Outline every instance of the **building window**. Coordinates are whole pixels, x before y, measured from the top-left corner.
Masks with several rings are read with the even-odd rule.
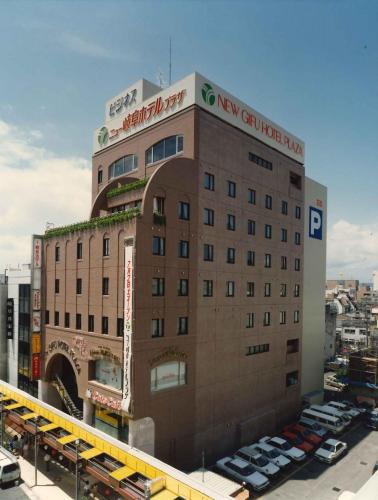
[[[103,181],[103,173],[102,169],[99,169],[98,172],[98,184],[101,184]]]
[[[88,331],[90,332],[94,332],[94,315],[88,315]]]
[[[295,310],[294,313],[294,323],[299,323],[299,310]]]
[[[108,335],[109,331],[109,324],[108,317],[104,316],[102,316],[102,334],[104,335]]]
[[[160,215],[164,215],[165,213],[165,201],[164,197],[159,197],[155,196],[153,199],[153,213]]]
[[[163,278],[152,278],[152,296],[164,296],[165,288],[165,279]]]
[[[57,246],[55,246],[55,262],[59,262],[60,260],[60,248],[57,244]]]
[[[284,200],[282,200],[281,203],[281,213],[284,215],[288,215],[288,202]]]
[[[295,258],[294,264],[295,270],[296,271],[300,271],[300,260],[299,258]]]
[[[111,387],[118,390],[122,390],[122,367],[110,360],[106,359],[99,359],[95,361],[95,380],[103,385]],[[108,418],[111,418],[110,414]]]
[[[214,246],[211,244],[204,244],[204,261],[213,261],[214,257]]]
[[[266,195],[265,198],[265,208],[268,209],[272,210],[272,196],[268,195]]]
[[[271,322],[271,313],[269,312],[264,312],[263,322],[263,326],[270,326]]]
[[[264,288],[264,296],[266,297],[270,297],[271,295],[271,283],[265,283]]]
[[[301,176],[293,172],[290,172],[290,184],[300,190],[301,190],[302,182],[302,180]]]
[[[123,337],[124,333],[124,322],[123,318],[117,318],[117,337]]]
[[[106,237],[104,237],[103,240],[103,256],[109,256],[110,254],[110,239]]]
[[[54,326],[59,326],[59,311],[55,311],[54,316]]]
[[[233,231],[235,231],[236,224],[236,220],[234,215],[230,214],[227,214],[227,229]]]
[[[231,197],[235,198],[236,196],[236,183],[231,181],[228,181],[228,196]]]
[[[255,205],[256,203],[256,191],[253,189],[248,189],[248,203]]]
[[[70,313],[66,312],[65,314],[64,325],[65,328],[70,328]]]
[[[59,279],[55,279],[55,293],[58,294],[59,294],[60,286],[60,281]]]
[[[152,319],[151,326],[151,337],[155,338],[156,337],[163,337],[164,335],[164,319],[160,318],[156,319]]]
[[[254,297],[255,291],[255,283],[253,282],[247,282],[246,292],[246,296],[249,297]]]
[[[254,266],[255,264],[255,251],[249,250],[247,252],[247,265],[250,266]]]
[[[249,153],[249,160],[260,166],[269,170],[272,170],[272,163],[250,152]]]
[[[204,188],[208,190],[214,191],[215,187],[215,178],[213,174],[207,173],[205,171],[204,178]]]
[[[152,251],[153,255],[164,256],[165,254],[165,238],[156,236],[153,236],[152,245]]]
[[[205,225],[214,226],[214,210],[208,208],[204,208],[204,223]]]
[[[82,260],[83,256],[83,246],[82,242],[77,242],[77,258],[78,260]]]
[[[280,322],[281,326],[282,324],[286,324],[286,311],[280,311]]]
[[[253,328],[254,326],[254,313],[247,313],[246,316],[246,328]]]
[[[50,323],[49,316],[49,310],[46,310],[45,313],[45,324],[49,324]]]
[[[136,170],[138,165],[137,156],[133,154],[131,154],[117,160],[109,166],[109,179],[123,175],[132,171]]]
[[[269,352],[269,344],[260,344],[262,345],[248,346],[247,345],[246,352],[246,356],[248,356],[262,353]]]
[[[234,264],[235,262],[235,248],[233,248],[229,247],[228,249],[227,247],[226,262],[230,264]]]
[[[289,339],[291,340],[287,340],[287,354],[290,354],[299,352],[299,339]]]
[[[300,245],[301,243],[301,236],[299,232],[295,232],[295,241],[294,239],[295,245]]]
[[[300,295],[300,286],[299,284],[295,284],[294,287],[294,297],[299,297]]]
[[[265,234],[265,238],[270,239],[272,238],[272,226],[268,224],[267,225],[266,223],[264,232]]]
[[[179,242],[178,249],[178,256],[181,258],[188,258],[189,256],[189,241],[184,240],[180,240]]]
[[[156,392],[167,389],[184,385],[187,383],[186,378],[186,363],[179,361],[169,361],[151,369],[151,392]]]
[[[177,321],[177,334],[180,335],[187,335],[188,333],[188,317],[179,317]]]
[[[102,295],[109,295],[109,278],[107,277],[103,277],[102,282]]]
[[[256,229],[256,224],[254,220],[250,220],[249,218],[247,225],[247,231],[249,235],[255,235]]]
[[[287,229],[283,228],[281,228],[281,242],[287,242]]]
[[[235,282],[233,281],[227,281],[226,284],[226,297],[234,297],[235,291]]]
[[[295,218],[297,219],[301,219],[301,207],[299,206],[295,206]]]
[[[81,314],[76,314],[76,328],[77,330],[81,330],[82,328],[82,318]]]
[[[264,259],[264,267],[267,268],[271,268],[271,264],[272,260],[271,254],[265,254]]]
[[[81,295],[82,293],[82,279],[80,278],[79,277],[76,281],[76,293],[77,295]]]
[[[168,158],[177,154],[183,150],[183,135],[177,135],[168,137],[160,141],[152,146],[147,150],[145,155],[146,161],[146,166],[151,164],[162,160]]]
[[[281,270],[287,270],[287,257],[285,256],[281,256]]]
[[[280,288],[280,297],[286,297],[287,295],[287,284],[283,283],[281,283]]]
[[[190,220],[190,205],[189,203],[180,201],[179,204],[179,219],[184,220]]]
[[[187,296],[188,294],[188,279],[179,279],[178,286],[178,295],[181,296]]]
[[[213,295],[213,281],[211,280],[204,280],[203,283],[203,296],[206,297],[212,297]]]
[[[289,373],[286,375],[286,387],[290,387],[290,386],[298,384],[298,371],[294,371]]]

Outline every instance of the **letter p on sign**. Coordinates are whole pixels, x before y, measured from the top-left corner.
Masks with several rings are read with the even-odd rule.
[[[317,208],[310,206],[309,209],[309,236],[310,238],[314,238],[320,240],[322,240],[322,227],[323,211]]]

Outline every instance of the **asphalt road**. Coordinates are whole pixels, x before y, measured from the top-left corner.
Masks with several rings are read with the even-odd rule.
[[[365,429],[362,423],[358,423],[340,437],[335,438],[348,443],[348,453],[333,465],[324,464],[311,457],[303,464],[296,466],[272,488],[265,494],[259,496],[265,500],[283,499],[288,500],[308,499],[315,500],[337,500],[342,492],[346,490],[356,492],[371,476],[373,467],[378,458],[378,432]]]
[[[21,485],[5,485],[2,489],[0,486],[0,499],[9,500],[30,500],[30,495],[27,495],[23,490],[27,487],[23,484],[19,484]]]

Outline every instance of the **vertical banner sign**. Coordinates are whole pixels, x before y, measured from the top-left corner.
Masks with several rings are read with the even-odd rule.
[[[13,339],[14,319],[14,300],[13,298],[9,298],[8,300],[7,298],[7,316],[6,325],[7,339]]]
[[[31,374],[33,380],[38,380],[41,375],[41,279],[42,257],[42,238],[39,236],[33,235],[32,246],[33,251],[31,279],[31,303],[32,307],[31,316],[31,324],[30,328],[31,332]]]
[[[124,333],[123,356],[123,383],[122,406],[122,410],[130,414],[131,400],[131,360],[132,354],[131,349],[131,345],[133,329],[133,291],[134,269],[133,257],[134,249],[134,240],[132,238],[125,240],[125,284],[124,317]]]

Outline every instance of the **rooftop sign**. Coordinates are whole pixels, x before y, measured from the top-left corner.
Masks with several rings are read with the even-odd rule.
[[[128,112],[124,109],[121,116],[108,120],[105,126],[95,131],[94,138],[94,153],[98,152],[168,117],[195,104],[221,119],[227,122],[275,149],[303,164],[304,160],[304,143],[299,139],[219,87],[197,73],[193,73],[182,80],[137,104]]]

